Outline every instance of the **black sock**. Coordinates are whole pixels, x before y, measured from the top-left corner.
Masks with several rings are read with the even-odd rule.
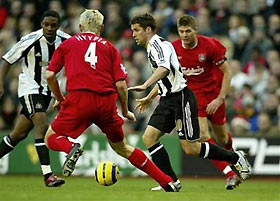
[[[0,158],[1,158],[7,154],[12,151],[17,144],[18,143],[13,142],[10,137],[11,136],[4,136],[4,137],[1,142],[0,145]]]
[[[178,179],[176,175],[171,166],[170,159],[169,161],[169,156],[163,145],[159,142],[148,149],[150,154],[152,158],[152,160],[158,167],[161,170],[166,174],[170,176],[173,180],[173,181],[177,181]]]
[[[226,161],[232,164],[236,164],[239,158],[238,154],[237,154],[234,152],[226,150],[220,147],[210,143],[206,142],[202,143],[201,144],[201,150],[199,156],[205,158],[207,158],[213,160]]]
[[[45,139],[35,139],[35,145],[38,155],[41,165],[50,165],[49,150],[46,146],[44,140]]]
[[[39,158],[41,165],[50,165],[49,153],[49,149],[47,148],[45,144],[44,139],[35,139],[35,145]]]

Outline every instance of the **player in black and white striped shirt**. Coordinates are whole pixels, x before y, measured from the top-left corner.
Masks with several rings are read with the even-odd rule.
[[[26,137],[33,127],[35,127],[36,133],[35,142],[35,146],[40,160],[42,172],[44,176],[44,180],[47,187],[56,187],[65,183],[63,179],[56,177],[52,172],[50,165],[49,152],[44,142],[44,137],[47,129],[46,112],[51,100],[51,93],[47,86],[45,75],[46,69],[54,51],[63,41],[70,37],[69,35],[57,29],[60,27],[60,18],[57,12],[53,11],[47,11],[43,13],[41,20],[41,25],[42,29],[31,33],[21,38],[21,40],[9,51],[3,56],[3,63],[0,72],[0,97],[4,94],[3,84],[4,80],[9,70],[10,66],[22,59],[22,72],[19,76],[18,91],[18,96],[22,105],[22,109],[15,127],[11,133],[7,136],[5,136],[0,144],[0,158],[12,151],[17,144]]]
[[[163,145],[159,143],[159,138],[166,133],[170,133],[176,126],[181,145],[186,154],[191,155],[198,156],[215,160],[223,160],[235,165],[239,171],[242,178],[245,179],[249,176],[250,170],[247,159],[242,151],[232,152],[221,148],[207,142],[200,142],[199,129],[196,100],[192,91],[187,88],[186,81],[180,69],[180,65],[175,51],[171,43],[166,41],[155,33],[156,25],[154,18],[148,14],[143,14],[134,17],[131,21],[131,28],[133,32],[133,36],[138,45],[143,45],[147,50],[148,57],[153,73],[149,79],[143,84],[138,86],[130,87],[128,90],[143,91],[155,83],[157,83],[148,96],[139,100],[136,107],[141,112],[145,110],[150,104],[152,100],[159,94],[161,97],[158,105],[151,117],[143,136],[144,143],[148,149],[154,163],[165,173],[171,176],[178,191],[182,187],[179,181],[171,167],[169,157]]]

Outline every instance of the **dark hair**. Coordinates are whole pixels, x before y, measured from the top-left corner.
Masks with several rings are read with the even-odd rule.
[[[179,28],[181,26],[187,26],[192,28],[195,29],[197,28],[197,23],[195,18],[189,15],[184,15],[178,19],[177,22],[177,28]]]
[[[141,27],[145,29],[148,27],[152,27],[151,28],[154,32],[156,29],[156,24],[155,20],[153,16],[147,13],[139,15],[138,15],[132,18],[130,22],[130,25],[135,24],[139,24],[140,26]]]
[[[43,21],[45,17],[53,17],[57,18],[59,23],[60,23],[60,17],[58,13],[56,11],[52,10],[48,10],[44,12],[41,17],[41,23]]]

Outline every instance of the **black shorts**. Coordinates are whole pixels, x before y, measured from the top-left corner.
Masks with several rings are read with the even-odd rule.
[[[178,135],[181,140],[196,141],[200,139],[200,134],[198,118],[197,103],[194,95],[192,91],[186,87],[185,89],[180,92],[174,93],[165,97],[161,97],[159,104],[152,115],[149,121],[148,125],[152,126],[156,128],[165,133],[169,133],[176,127]]]
[[[20,97],[20,101],[22,105],[22,109],[19,113],[25,115],[28,119],[32,119],[31,118],[35,113],[40,112],[46,112],[52,98],[53,97],[45,95],[39,94],[31,94],[27,95]]]

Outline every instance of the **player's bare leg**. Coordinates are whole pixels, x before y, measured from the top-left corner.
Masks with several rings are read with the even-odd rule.
[[[226,123],[221,125],[215,124],[212,123],[212,127],[218,142],[225,148],[229,150],[233,150],[232,144],[232,140],[231,135],[228,130],[227,124]]]

